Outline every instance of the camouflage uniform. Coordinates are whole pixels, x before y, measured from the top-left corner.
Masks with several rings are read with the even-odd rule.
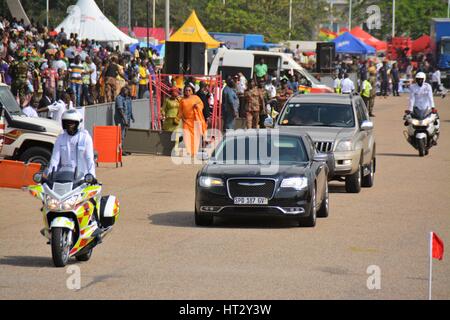
[[[13,64],[11,72],[13,78],[11,86],[11,90],[14,96],[24,97],[27,94],[28,90],[27,82],[28,68],[28,64],[23,60]]]

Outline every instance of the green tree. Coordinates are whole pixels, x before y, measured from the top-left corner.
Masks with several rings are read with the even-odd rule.
[[[423,34],[430,34],[430,18],[447,17],[447,0],[429,0],[425,1],[409,0],[396,0],[396,36],[406,36],[414,39],[419,37]],[[387,0],[380,1],[372,0],[363,0],[356,4],[353,23],[360,24],[364,23],[368,16],[366,10],[370,5],[374,4],[379,6],[381,11],[382,26],[381,30],[375,30],[372,34],[382,39],[386,39],[392,35],[392,7],[393,1]]]

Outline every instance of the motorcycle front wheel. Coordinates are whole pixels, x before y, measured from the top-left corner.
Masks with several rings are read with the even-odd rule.
[[[425,141],[424,139],[420,139],[418,142],[418,146],[419,156],[422,157],[426,154],[426,148]]]
[[[53,262],[56,267],[64,267],[68,263],[70,251],[71,244],[71,240],[72,231],[66,228],[57,227],[52,229],[52,235],[51,245]]]

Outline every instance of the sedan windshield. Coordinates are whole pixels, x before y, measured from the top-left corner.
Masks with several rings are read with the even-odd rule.
[[[279,124],[283,126],[314,126],[337,127],[354,127],[355,125],[353,109],[350,105],[330,104],[299,103],[291,103],[286,106],[283,113],[280,117]]]
[[[213,158],[215,162],[229,164],[268,165],[291,165],[308,162],[308,157],[301,137],[293,137],[291,136],[258,134],[249,136],[234,136],[226,138],[218,147]]]

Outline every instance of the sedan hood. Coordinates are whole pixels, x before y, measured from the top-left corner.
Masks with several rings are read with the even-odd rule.
[[[305,175],[308,168],[307,164],[301,165],[287,165],[273,166],[271,169],[269,166],[253,165],[238,165],[216,164],[207,164],[201,171],[201,175],[206,176],[219,177],[223,178],[240,177],[260,177],[265,178],[284,177],[300,175]]]

